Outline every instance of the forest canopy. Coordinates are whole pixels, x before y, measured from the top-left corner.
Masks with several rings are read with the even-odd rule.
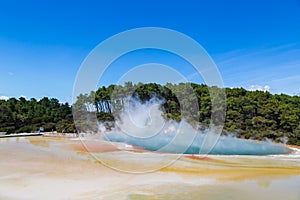
[[[39,101],[33,98],[29,100],[27,100],[22,97],[18,99],[12,98],[6,101],[0,99],[0,132],[14,133],[29,132],[34,132],[38,131],[42,126],[45,131],[59,131],[74,132],[76,127],[73,124],[73,119],[71,107],[68,103],[61,104],[57,99],[53,98],[49,99],[50,98],[45,97],[40,100]]]
[[[0,99],[0,132],[33,132],[42,127],[47,131],[55,130],[69,132],[81,131],[79,126],[76,130],[73,120],[72,109],[78,113],[88,113],[96,115],[99,121],[114,121],[114,117],[121,111],[125,100],[129,96],[133,96],[143,102],[147,101],[152,98],[163,99],[162,109],[164,112],[163,116],[167,119],[171,119],[179,121],[183,118],[182,107],[192,107],[198,113],[191,113],[186,120],[193,125],[202,127],[209,126],[211,119],[211,111],[212,101],[209,92],[219,89],[201,84],[187,83],[159,85],[155,83],[141,84],[143,83],[134,84],[128,81],[124,86],[116,85],[104,86],[88,94],[81,94],[78,98],[74,105],[71,106],[67,103],[62,104],[56,99],[50,99],[46,97],[38,101],[34,99],[27,100],[22,97],[18,99],[12,98],[6,101]],[[226,88],[226,115],[224,127],[224,133],[232,132],[236,133],[238,137],[255,139],[260,140],[267,138],[281,143],[283,139],[287,139],[289,144],[300,145],[300,97],[283,94],[272,94],[268,92],[260,91],[249,91],[242,88]],[[198,105],[193,104],[191,98],[197,98]],[[192,88],[193,92],[186,92],[188,88]],[[180,95],[180,104],[177,96]]]

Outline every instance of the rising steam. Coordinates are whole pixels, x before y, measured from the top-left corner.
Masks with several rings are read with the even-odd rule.
[[[231,136],[220,136],[217,141],[212,147],[208,149],[207,145],[203,144],[206,135],[214,129],[197,130],[194,128],[184,120],[178,123],[171,120],[167,120],[162,117],[163,111],[162,113],[161,106],[163,101],[156,98],[153,98],[148,101],[143,103],[136,99],[131,99],[127,101],[123,110],[116,120],[116,127],[109,131],[104,131],[104,138],[109,141],[125,143],[141,147],[147,150],[154,151],[175,153],[196,154],[207,154],[240,155],[256,155],[279,154],[286,154],[290,152],[290,149],[285,146],[269,142],[260,142],[242,139]]]

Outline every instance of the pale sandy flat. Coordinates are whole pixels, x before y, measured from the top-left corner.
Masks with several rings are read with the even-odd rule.
[[[21,138],[0,139],[0,199],[108,199],[244,199],[271,199],[300,200],[300,159],[296,156],[215,156],[204,157],[188,155],[182,156],[171,154],[160,154],[150,152],[124,144],[102,143],[96,143],[99,141],[82,142],[78,140],[59,138],[29,137],[25,139]]]

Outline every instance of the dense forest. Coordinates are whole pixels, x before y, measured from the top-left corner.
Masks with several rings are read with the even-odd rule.
[[[97,116],[99,121],[112,121],[124,107],[124,103],[129,95],[144,102],[154,97],[163,100],[162,109],[164,118],[180,121],[183,116],[190,123],[196,127],[206,127],[211,123],[212,107],[212,100],[210,97],[210,92],[217,91],[217,87],[211,87],[201,84],[186,83],[161,85],[153,83],[143,84],[142,83],[134,84],[127,82],[124,86],[116,85],[104,86],[88,94],[81,94],[74,105],[61,104],[55,99],[44,98],[39,101],[34,99],[28,100],[23,98],[17,99],[12,98],[6,101],[0,100],[0,132],[30,132],[38,130],[39,127],[43,127],[47,131],[55,130],[68,132],[81,131],[81,126],[76,126],[76,130],[73,122],[72,109],[78,114],[79,118],[76,125],[84,123],[85,119],[80,119],[80,112],[83,116],[87,116],[82,113],[89,113]],[[237,134],[238,137],[255,139],[260,140],[267,138],[279,142],[287,138],[289,144],[300,145],[300,96],[290,96],[283,94],[272,94],[268,92],[258,91],[250,91],[240,88],[226,89],[226,115],[224,127],[224,134],[232,132]],[[196,111],[186,114],[182,108],[191,108]],[[225,100],[223,96],[219,100]],[[220,105],[225,105],[224,102]]]
[[[71,107],[68,103],[61,104],[57,99],[53,98],[50,99],[46,97],[38,101],[34,98],[27,100],[22,97],[18,99],[12,98],[6,101],[0,99],[0,132],[14,133],[29,132],[33,132],[38,131],[42,126],[45,131],[52,131],[56,130],[62,132],[62,131],[73,132],[75,131],[75,127],[73,123],[73,119]]]

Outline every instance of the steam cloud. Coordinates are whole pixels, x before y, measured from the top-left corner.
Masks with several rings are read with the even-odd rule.
[[[164,101],[153,98],[144,103],[136,99],[132,99],[128,100],[123,111],[116,120],[116,127],[109,131],[103,131],[105,140],[125,143],[141,147],[147,150],[154,151],[175,153],[196,154],[208,153],[209,154],[234,155],[257,155],[280,154],[287,154],[291,151],[286,146],[269,142],[260,142],[242,139],[231,136],[220,136],[213,148],[205,149],[207,145],[203,144],[205,137],[212,129],[206,129],[201,131],[194,128],[184,120],[178,123],[171,120],[166,120],[162,117],[163,111],[160,109],[163,102]]]

